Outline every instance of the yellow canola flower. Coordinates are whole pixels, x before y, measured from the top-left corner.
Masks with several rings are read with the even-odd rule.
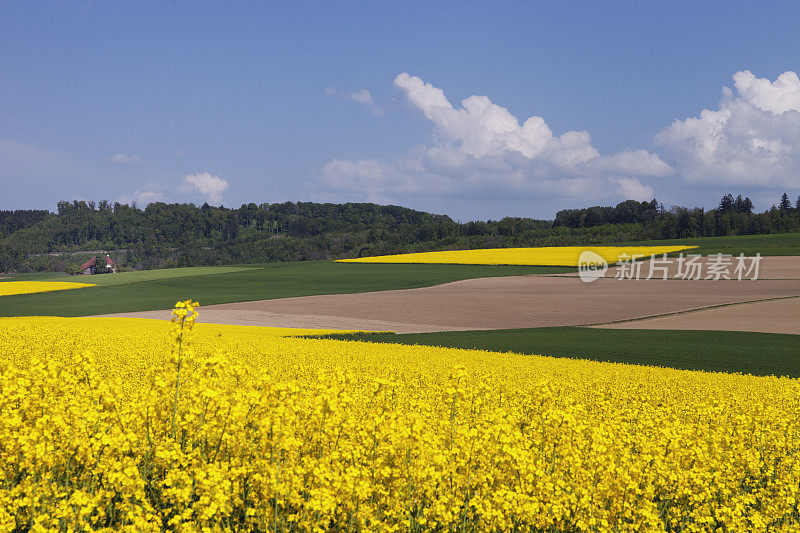
[[[21,281],[10,281],[8,282],[0,282],[0,296],[45,292],[84,288],[85,287],[93,287],[97,285],[93,284],[66,282]]]
[[[196,324],[176,352],[175,324],[143,319],[26,317],[0,320],[0,531],[164,531],[459,531],[797,531],[800,527],[800,418],[800,382],[795,379],[701,372],[435,347],[394,345],[289,337],[314,331]]]
[[[625,246],[561,247],[506,248],[440,251],[378,256],[338,260],[338,262],[373,263],[473,264],[478,265],[521,265],[544,266],[578,266],[580,255],[587,250],[601,256],[609,264],[632,258],[649,258],[653,255],[660,255],[698,247],[687,245],[676,246]]]

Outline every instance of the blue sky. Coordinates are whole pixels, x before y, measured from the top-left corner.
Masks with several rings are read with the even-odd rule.
[[[4,2],[0,12],[0,209],[53,208],[58,200],[87,199],[145,203],[155,200],[238,204],[297,200],[395,203],[446,214],[462,220],[523,216],[551,218],[558,209],[656,197],[664,204],[713,207],[724,192],[748,194],[760,209],[769,207],[785,189],[794,199],[800,192],[800,58],[799,8],[797,3],[747,2],[511,2],[398,3]]]

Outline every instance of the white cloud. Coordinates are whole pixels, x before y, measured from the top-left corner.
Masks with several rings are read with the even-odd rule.
[[[703,109],[699,116],[676,121],[657,135],[654,141],[674,162],[679,171],[688,182],[697,184],[753,186],[767,188],[800,188],[800,80],[795,72],[784,72],[774,82],[756,77],[747,70],[733,75],[735,92],[726,86],[717,110]]]
[[[549,197],[620,200],[652,194],[652,189],[638,181],[640,177],[662,177],[670,174],[673,170],[657,156],[644,150],[625,151],[604,156],[592,145],[589,132],[572,130],[556,136],[540,116],[532,116],[522,123],[506,109],[495,104],[486,96],[471,96],[461,102],[461,107],[453,107],[441,89],[403,72],[393,82],[411,106],[419,110],[433,123],[438,140],[432,145],[415,147],[407,153],[393,159],[370,159],[354,161],[334,159],[320,170],[319,181],[328,190],[375,201],[392,199],[399,196],[432,195],[465,198],[527,198],[540,200]]]
[[[114,154],[107,157],[106,160],[111,163],[119,164],[124,165],[130,165],[142,163],[145,161],[138,155],[129,155],[122,153],[117,153],[119,154]]]
[[[153,182],[147,183],[143,188],[137,190],[132,194],[126,194],[119,197],[117,201],[124,204],[130,204],[135,201],[138,207],[143,208],[151,203],[158,202],[168,202],[169,198],[167,193],[169,186]]]
[[[134,193],[134,197],[138,203],[146,205],[150,203],[157,202],[166,201],[166,196],[162,192],[150,190],[138,190]]]
[[[361,104],[369,108],[374,114],[379,115],[383,113],[383,110],[377,105],[375,103],[369,90],[363,88],[358,91],[341,91],[331,87],[326,87],[325,93],[329,95],[336,96],[352,100]]]
[[[189,174],[185,176],[183,181],[194,186],[202,193],[207,196],[211,204],[222,204],[222,193],[229,188],[228,182],[224,179],[217,176],[213,176],[207,172],[201,173]]]
[[[652,200],[655,196],[655,192],[651,187],[644,185],[638,180],[631,178],[620,178],[616,180],[617,189],[619,197],[641,201]]]
[[[757,78],[748,70],[733,74],[734,84],[741,97],[763,110],[778,114],[791,110],[800,111],[800,80],[795,72],[789,71],[782,74],[773,82],[763,78]]]
[[[503,108],[494,104],[485,96],[472,96],[462,101],[462,109],[455,109],[441,90],[415,76],[403,73],[396,77],[394,83],[405,95],[409,103],[423,112],[426,118],[432,121],[443,140],[459,144],[461,151],[475,157],[494,155],[506,150],[519,152],[530,159],[539,154],[553,137],[552,132],[541,117],[531,117],[521,127],[516,117]]]
[[[349,98],[368,107],[373,107],[374,103],[373,99],[370,93],[367,89],[361,89],[360,91],[354,92],[349,93]]]

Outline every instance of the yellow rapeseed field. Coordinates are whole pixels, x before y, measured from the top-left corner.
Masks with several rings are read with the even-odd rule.
[[[377,263],[426,263],[449,264],[566,266],[577,266],[582,252],[591,251],[601,256],[610,264],[626,259],[637,258],[649,258],[653,255],[659,255],[693,248],[697,246],[631,246],[615,247],[611,246],[589,247],[558,247],[512,248],[462,250],[427,252],[346,259],[338,260],[342,262]]]
[[[0,296],[56,291],[82,288],[85,287],[92,287],[96,286],[95,284],[64,282],[21,281],[10,281],[8,282],[0,282]]]
[[[800,387],[797,380],[708,373],[432,347],[389,345],[285,337],[291,330],[197,324],[193,329],[194,304],[179,307],[173,324],[128,318],[0,318],[0,531],[54,530],[207,531],[428,531],[797,531],[800,523]]]

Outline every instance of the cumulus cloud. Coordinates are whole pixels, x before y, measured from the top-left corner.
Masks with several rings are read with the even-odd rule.
[[[506,109],[494,103],[486,96],[469,96],[457,108],[448,100],[443,90],[407,73],[396,76],[394,84],[411,107],[420,111],[433,125],[436,135],[435,144],[418,146],[395,159],[331,160],[320,170],[319,181],[330,190],[343,192],[374,201],[408,195],[437,195],[466,198],[532,198],[555,197],[624,199],[631,198],[641,199],[652,198],[653,190],[638,179],[668,176],[673,170],[656,155],[643,150],[626,151],[604,156],[592,145],[589,132],[571,131],[555,135],[542,117],[532,116],[522,123]]]
[[[144,207],[150,203],[159,202],[167,202],[169,199],[167,192],[169,188],[167,185],[151,182],[131,194],[125,194],[119,197],[117,201],[124,204],[136,203],[138,207]]]
[[[369,108],[374,114],[379,115],[383,113],[383,111],[375,102],[369,90],[363,88],[358,91],[341,91],[331,87],[326,87],[326,94],[343,98],[357,102]]]
[[[654,190],[650,187],[642,184],[639,180],[631,178],[618,178],[615,183],[617,191],[619,197],[642,201],[652,199],[656,196]]]
[[[198,192],[198,191],[206,196],[209,203],[214,204],[222,204],[222,194],[229,186],[226,180],[206,172],[186,175],[180,185],[173,182],[160,183],[151,181],[142,187],[137,188],[135,192],[123,195],[117,200],[122,203],[130,203],[135,201],[138,206],[142,207],[155,202],[169,202],[181,199],[186,200]]]
[[[229,188],[228,182],[224,179],[217,176],[214,176],[207,172],[201,173],[189,174],[184,177],[184,182],[194,186],[202,193],[207,196],[210,203],[215,204],[222,204],[222,193]]]
[[[150,203],[164,201],[166,200],[166,196],[162,192],[151,190],[137,190],[133,195],[136,201],[140,204],[146,205]]]
[[[129,155],[122,153],[117,153],[119,154],[114,154],[107,157],[106,160],[111,163],[119,164],[124,165],[130,165],[142,163],[145,161],[138,155]]]
[[[763,78],[758,78],[749,71],[741,71],[733,75],[734,89],[725,87],[717,110],[703,109],[698,116],[676,121],[657,135],[655,142],[673,162],[685,179],[691,183],[710,185],[742,185],[776,189],[800,187],[800,80],[795,72],[784,72],[773,82]]]
[[[151,203],[158,202],[166,202],[168,199],[166,195],[163,191],[147,188],[143,190],[137,190],[133,195],[133,197],[140,206],[145,206]]]
[[[789,71],[782,74],[773,82],[763,78],[757,78],[749,71],[742,71],[733,75],[736,89],[742,97],[764,111],[768,111],[775,114],[780,114],[791,110],[800,112],[800,80],[795,72]]]

